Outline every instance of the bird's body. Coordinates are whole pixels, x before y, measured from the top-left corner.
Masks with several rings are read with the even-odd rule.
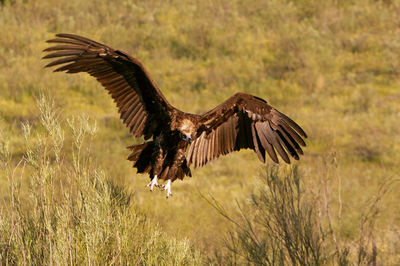
[[[220,156],[230,152],[248,148],[253,149],[261,161],[265,163],[265,152],[267,152],[273,161],[278,163],[277,152],[285,162],[290,163],[288,152],[294,159],[299,159],[299,154],[304,154],[300,146],[306,146],[302,138],[306,136],[305,132],[292,120],[272,107],[264,99],[244,93],[237,93],[221,104],[202,115],[185,113],[170,105],[150,77],[140,61],[122,52],[83,37],[69,34],[58,34],[56,38],[47,42],[60,44],[43,50],[50,53],[43,58],[61,58],[51,62],[46,66],[62,65],[54,71],[65,71],[69,73],[86,72],[95,77],[108,91],[115,101],[122,120],[130,130],[135,137],[144,136],[146,142],[128,147],[131,151],[128,159],[133,162],[139,173],[148,173],[151,180],[149,184],[152,190],[154,186],[159,186],[157,180],[161,179],[166,181],[167,198],[171,192],[171,182],[191,175],[190,166],[199,167]]]

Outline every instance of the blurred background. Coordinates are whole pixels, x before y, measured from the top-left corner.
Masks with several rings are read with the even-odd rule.
[[[241,229],[222,215],[220,207],[235,221],[248,220],[257,230],[261,248],[264,230],[257,217],[261,214],[254,199],[269,189],[263,178],[273,172],[282,179],[286,172],[301,179],[301,204],[307,205],[321,231],[321,246],[326,252],[323,263],[394,264],[400,262],[400,137],[400,0],[309,1],[304,0],[226,1],[143,1],[123,0],[111,1],[1,0],[0,6],[0,119],[2,158],[0,181],[0,260],[15,263],[81,263],[152,264],[223,264],[262,263],[253,260],[240,239]],[[204,113],[239,91],[259,96],[300,124],[309,136],[303,157],[289,166],[280,163],[278,173],[274,172],[271,159],[264,166],[252,151],[243,151],[224,156],[199,169],[192,170],[193,177],[172,183],[173,198],[166,200],[164,192],[147,190],[148,176],[136,174],[127,158],[129,152],[125,147],[142,141],[131,136],[120,120],[113,100],[95,79],[86,74],[65,75],[45,69],[42,50],[48,46],[45,42],[57,33],[71,33],[81,35],[124,51],[140,60],[171,104],[185,112]],[[98,198],[114,200],[117,194],[120,210],[99,235],[99,223],[111,215],[99,210]],[[158,236],[165,240],[154,252],[167,255],[161,258],[142,257]],[[87,202],[84,198],[93,199],[93,212],[85,214],[87,224],[98,221],[91,226],[83,227],[82,210]],[[121,229],[121,223],[109,228],[117,220],[130,228],[136,223],[146,230]],[[132,234],[146,232],[148,238],[135,241],[129,239]],[[280,261],[292,262],[289,250],[278,256]],[[94,188],[97,192],[75,200]],[[272,250],[265,249],[259,254],[266,257]],[[117,207],[103,202],[110,212]],[[88,180],[87,187],[81,184],[82,175]],[[170,260],[178,250],[182,256]],[[125,250],[142,250],[134,255]],[[122,194],[131,200],[120,202]],[[241,243],[235,251],[232,243]],[[60,221],[73,221],[62,226]],[[72,252],[63,255],[63,248]],[[96,188],[101,182],[105,189]],[[72,234],[60,238],[67,231]],[[138,215],[138,221],[129,215]]]

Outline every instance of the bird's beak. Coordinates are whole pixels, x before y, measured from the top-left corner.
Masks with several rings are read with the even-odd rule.
[[[183,140],[189,143],[191,143],[192,140],[191,136],[185,135],[184,134]]]

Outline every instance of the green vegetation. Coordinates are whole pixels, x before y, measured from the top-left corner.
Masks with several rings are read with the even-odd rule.
[[[43,98],[39,102],[41,133],[34,134],[29,124],[23,124],[23,129],[26,148],[24,159],[13,165],[11,158],[12,151],[8,148],[7,137],[3,136],[2,148],[1,152],[5,175],[10,178],[10,202],[1,210],[0,233],[1,260],[12,264],[45,265],[55,264],[88,265],[110,264],[177,265],[198,265],[200,261],[199,253],[192,252],[188,241],[179,241],[174,238],[168,237],[146,219],[146,215],[137,210],[130,202],[131,196],[122,188],[114,185],[111,180],[107,179],[103,171],[94,167],[91,162],[91,141],[97,129],[95,123],[91,124],[86,117],[68,121],[73,137],[72,141],[71,162],[64,159],[69,157],[63,150],[65,133],[58,122],[51,105]],[[21,180],[29,178],[29,199],[24,205],[21,190]]]
[[[113,263],[150,264],[197,264],[201,261],[212,264],[268,263],[255,259],[263,253],[279,262],[291,261],[291,250],[283,244],[282,252],[273,257],[276,246],[282,243],[275,231],[266,228],[278,228],[273,219],[267,224],[264,217],[274,217],[281,199],[293,197],[283,207],[293,210],[282,217],[290,223],[298,221],[301,227],[287,227],[291,239],[311,239],[311,250],[298,241],[296,251],[309,255],[297,257],[311,259],[309,251],[318,251],[318,263],[349,264],[368,264],[375,260],[380,264],[394,264],[400,260],[400,192],[399,176],[400,168],[400,81],[400,0],[314,1],[295,0],[241,1],[102,1],[6,0],[0,2],[0,116],[2,162],[0,173],[0,257],[1,262],[35,264]],[[84,74],[70,75],[51,73],[40,59],[47,40],[60,32],[80,34],[125,51],[142,61],[171,104],[188,112],[199,113],[207,111],[237,91],[242,91],[260,96],[298,122],[309,135],[305,155],[294,167],[281,164],[279,172],[268,167],[265,182],[259,180],[266,175],[265,168],[250,150],[232,154],[193,171],[193,178],[174,182],[172,199],[165,200],[164,192],[147,192],[148,177],[136,174],[127,158],[129,151],[123,148],[136,142],[121,123],[112,100],[94,79]],[[252,246],[252,229],[264,246]],[[215,211],[212,205],[222,207],[226,218]],[[41,94],[52,101],[42,102]],[[293,181],[299,179],[300,191]]]

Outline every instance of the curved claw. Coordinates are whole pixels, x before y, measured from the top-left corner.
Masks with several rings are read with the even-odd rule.
[[[153,191],[154,187],[154,186],[159,187],[160,187],[160,186],[157,181],[158,179],[157,180],[157,175],[155,175],[151,181],[151,182],[146,185],[146,187],[150,187],[150,191]]]

